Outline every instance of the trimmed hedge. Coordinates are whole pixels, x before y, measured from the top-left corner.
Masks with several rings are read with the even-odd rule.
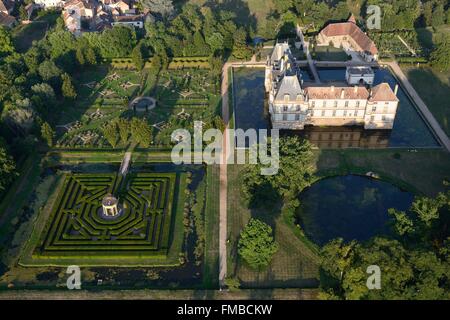
[[[111,259],[116,258],[149,259],[161,261],[167,258],[172,221],[176,210],[174,203],[175,191],[179,182],[176,173],[145,173],[129,174],[125,180],[120,176],[114,173],[93,174],[85,173],[74,173],[66,175],[54,204],[47,223],[31,256],[34,259],[46,261],[60,261],[66,258],[73,259],[86,259],[92,262],[93,259]],[[119,195],[119,202],[123,207],[122,214],[114,220],[105,220],[100,217],[102,199],[108,193]],[[120,191],[120,185],[127,187]]]

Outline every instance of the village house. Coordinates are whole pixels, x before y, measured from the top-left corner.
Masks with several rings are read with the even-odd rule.
[[[14,26],[17,22],[15,18],[11,15],[10,15],[14,9],[15,3],[14,1],[10,0],[0,0],[0,25],[10,28]]]
[[[295,64],[295,60],[287,43],[280,43],[275,45],[274,50],[267,60],[265,75],[265,88],[269,98],[269,112],[271,117],[272,127],[280,129],[304,129],[304,125],[329,126],[362,125],[366,129],[392,129],[399,100],[396,96],[398,86],[393,91],[387,82],[368,88],[362,85],[330,85],[304,84],[299,70]]]
[[[317,46],[326,46],[330,45],[337,48],[342,48],[348,51],[353,51],[358,53],[365,61],[376,61],[378,58],[378,51],[373,41],[356,25],[356,21],[353,15],[346,22],[332,23],[328,24],[325,28],[321,30],[317,38]]]
[[[34,3],[40,7],[45,9],[52,8],[61,8],[65,5],[63,4],[67,1],[61,0],[34,0]]]
[[[66,26],[69,31],[77,35],[84,31],[101,31],[116,25],[125,25],[132,26],[136,28],[143,28],[144,20],[144,15],[140,14],[136,14],[136,10],[131,8],[131,4],[122,0],[104,0],[99,2],[92,0],[69,0],[64,5],[63,18]]]

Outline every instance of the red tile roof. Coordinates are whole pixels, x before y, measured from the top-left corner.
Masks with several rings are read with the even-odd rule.
[[[360,48],[365,51],[369,52],[373,55],[377,54],[378,51],[373,41],[353,22],[343,22],[339,23],[332,23],[326,26],[320,33],[327,37],[340,36],[347,36],[351,37]]]
[[[354,87],[338,87],[328,86],[326,87],[307,87],[304,89],[309,99],[333,99],[331,100],[340,99],[348,99],[346,100],[357,99],[364,100],[369,98],[369,93],[367,89],[363,86],[359,87],[360,86]]]
[[[381,101],[399,101],[399,100],[394,93],[390,87],[388,83],[382,83],[378,85],[373,87],[371,91],[371,96],[369,100],[374,102]]]

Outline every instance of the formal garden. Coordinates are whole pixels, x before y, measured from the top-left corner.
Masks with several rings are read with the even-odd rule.
[[[216,239],[205,231],[217,229],[218,203],[218,168],[198,165],[176,166],[169,162],[170,154],[164,153],[149,155],[136,151],[133,156],[131,168],[125,177],[118,173],[122,154],[108,156],[107,152],[78,152],[78,158],[72,157],[72,152],[58,151],[57,155],[50,153],[41,161],[37,160],[37,178],[25,177],[30,184],[19,204],[22,208],[16,215],[20,220],[11,219],[10,223],[16,225],[20,223],[20,228],[10,236],[13,246],[5,252],[1,266],[5,272],[0,281],[0,287],[50,287],[65,285],[65,270],[68,265],[81,265],[85,287],[135,288],[140,287],[163,288],[215,287],[217,283]],[[112,196],[117,199],[117,216],[104,216],[102,202]]]
[[[157,73],[151,68],[147,68],[142,71],[118,69],[105,66],[101,66],[80,73],[76,79],[78,98],[72,107],[64,110],[56,128],[58,134],[55,147],[60,148],[124,148],[133,142],[137,142],[132,133],[125,138],[123,133],[119,142],[119,128],[115,137],[111,130],[111,124],[119,120],[128,121],[134,118],[144,119],[153,137],[152,145],[163,146],[171,145],[170,135],[173,130],[182,127],[193,128],[193,120],[197,120],[211,123],[216,116],[218,109],[218,86],[215,80],[211,76],[208,69],[199,69],[197,64],[197,68],[169,69]]]
[[[172,173],[135,173],[124,178],[120,175],[111,173],[103,174],[76,173],[64,175],[64,181],[48,218],[47,224],[41,234],[32,235],[30,239],[40,239],[30,257],[25,257],[20,264],[27,265],[66,265],[71,262],[78,265],[102,265],[113,257],[118,265],[137,264],[146,265],[170,263],[175,265],[179,264],[178,258],[181,248],[176,248],[171,261],[168,257],[169,243],[172,220],[176,220],[177,203],[183,202],[185,179],[185,173],[178,177]],[[118,215],[114,217],[103,216],[102,201],[108,194],[118,195]],[[178,183],[182,190],[176,190]],[[29,245],[34,245],[32,240]],[[36,234],[40,231],[35,229]]]

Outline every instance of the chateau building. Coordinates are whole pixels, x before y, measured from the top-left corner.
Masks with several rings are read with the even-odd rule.
[[[280,43],[275,45],[273,52],[267,60],[265,75],[265,87],[269,100],[269,111],[273,128],[284,129],[304,129],[305,125],[329,126],[362,125],[366,129],[392,129],[399,101],[396,95],[398,87],[393,91],[387,83],[382,83],[370,88],[364,86],[332,85],[305,84],[301,78],[300,70],[295,66],[295,60],[287,43]]]
[[[328,24],[324,29],[322,29],[317,38],[317,45],[330,45],[337,48],[341,47],[347,51],[353,51],[358,52],[361,57],[367,61],[374,61],[378,59],[378,51],[373,41],[356,25],[356,21],[353,15],[346,22],[332,23]]]

